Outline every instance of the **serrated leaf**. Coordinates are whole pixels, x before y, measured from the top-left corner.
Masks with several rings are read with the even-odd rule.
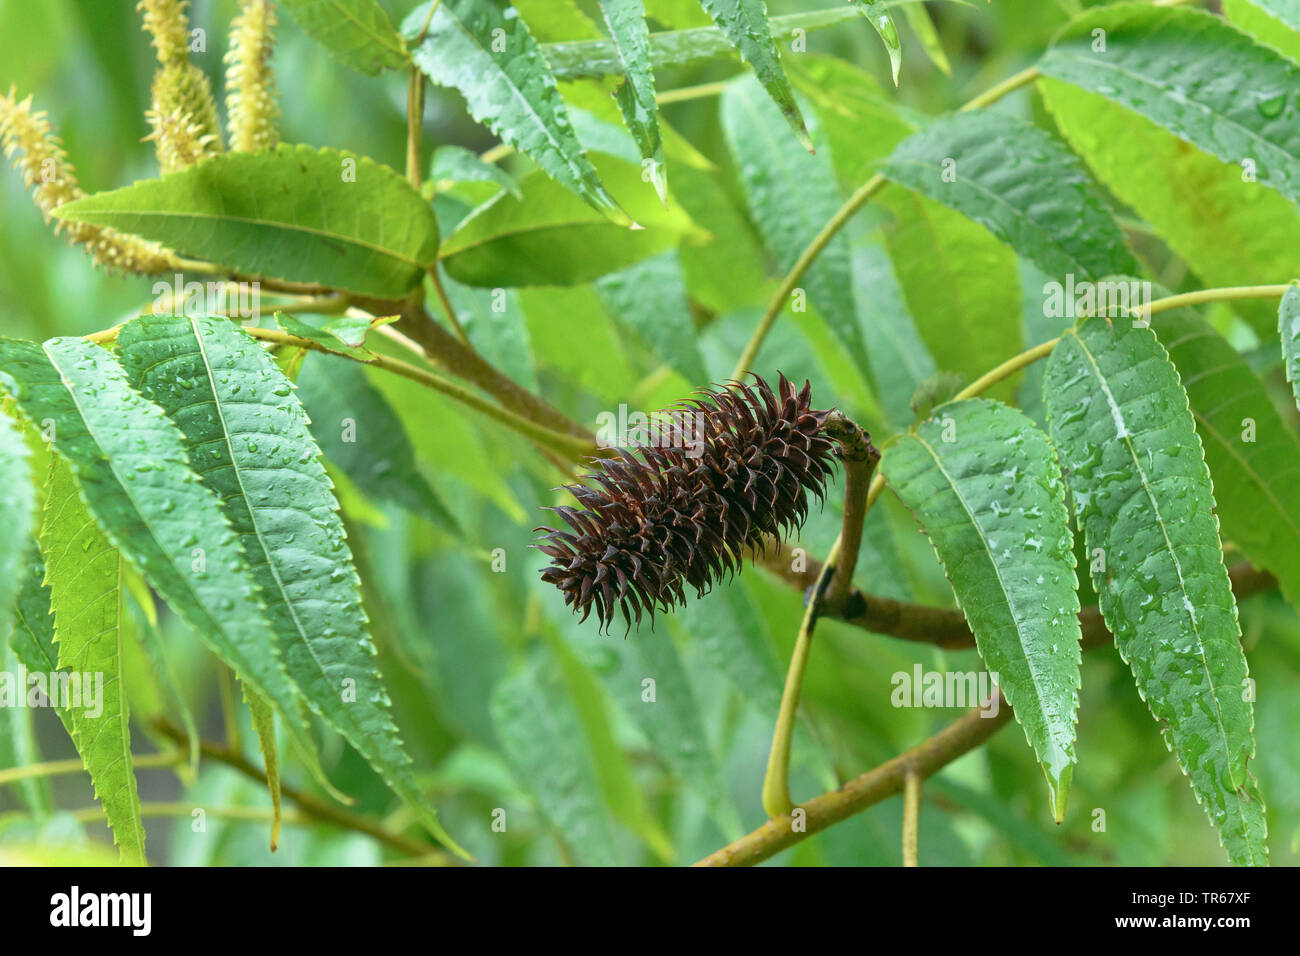
[[[852,0],[860,11],[870,22],[884,44],[889,57],[893,82],[898,85],[902,59],[900,37],[884,0]],[[923,14],[925,10],[917,5]],[[907,9],[911,12],[910,4]]]
[[[1224,0],[1223,11],[1227,19],[1239,28],[1274,47],[1294,60],[1300,60],[1300,3],[1295,0]]]
[[[256,341],[226,319],[206,317],[145,316],[127,323],[118,335],[119,349],[130,382],[171,416],[185,438],[196,474],[222,504],[256,582],[285,668],[311,708],[349,741],[394,791],[413,808],[424,826],[448,848],[465,855],[445,833],[420,789],[390,713],[388,694],[376,665],[356,573],[335,498],[302,407],[293,394],[291,385]]]
[[[1277,411],[1265,387],[1246,362],[1219,333],[1191,310],[1175,310],[1151,316],[1151,326],[1176,367],[1185,387],[1213,482],[1223,536],[1239,547],[1255,564],[1274,573],[1287,599],[1300,608],[1300,440]]]
[[[1051,810],[1058,824],[1064,817],[1073,769],[1081,657],[1075,560],[1060,469],[1048,438],[1020,411],[985,399],[968,399],[941,405],[930,418],[886,449],[881,462],[883,476],[928,533],[974,634],[979,652],[1012,708],[1048,780]]]
[[[703,385],[709,380],[697,342],[677,252],[670,251],[599,279],[596,286],[602,302],[615,321],[645,343],[659,357],[680,373],[690,384]]]
[[[344,363],[321,356],[307,356],[298,378],[298,396],[313,425],[312,434],[327,458],[347,475],[365,495],[395,502],[418,517],[431,521],[456,535],[462,533],[454,517],[419,471],[411,442],[398,416],[381,393],[369,382],[364,368],[353,362]]]
[[[813,144],[802,114],[782,65],[770,30],[765,0],[700,0],[703,7],[753,70],[754,75],[791,128],[801,146],[812,153]]]
[[[931,199],[890,187],[881,197],[880,202],[894,214],[895,222],[884,229],[886,246],[915,327],[939,370],[961,371],[971,381],[1019,350],[1022,339],[1016,255],[983,227]],[[1005,384],[991,392],[995,398],[1012,394]]]
[[[35,513],[36,495],[29,462],[30,452],[19,429],[4,409],[0,407],[0,527],[5,531],[0,544],[0,639],[8,636],[12,609],[23,582]]]
[[[1300,245],[1300,220],[1293,205],[1283,195],[1244,180],[1244,170],[1200,151],[1149,120],[1101,96],[1046,77],[1038,83],[1043,99],[1062,133],[1109,191],[1139,214],[1208,287],[1271,283],[1294,270],[1292,250]],[[1262,301],[1242,300],[1230,303],[1261,334],[1268,334],[1275,322],[1271,304]]]
[[[0,337],[0,382],[29,420],[54,424],[54,448],[67,462],[79,482],[87,505],[108,538],[218,656],[285,714],[296,714],[299,698],[273,646],[266,639],[269,627],[236,538],[218,501],[191,470],[182,435],[164,412],[131,388],[122,369],[104,349],[78,338],[53,338],[42,345]]]
[[[1283,297],[1279,309],[1279,333],[1284,361],[1286,378],[1291,384],[1298,408],[1300,410],[1300,283],[1292,282]]]
[[[665,209],[642,181],[638,166],[612,157],[601,157],[597,162],[611,189],[626,199],[627,208],[643,229],[627,229],[610,222],[539,171],[521,179],[522,199],[502,193],[462,221],[442,246],[439,259],[449,275],[463,284],[492,288],[543,285],[579,285],[658,253],[699,232],[678,204],[671,199]]]
[[[493,692],[490,707],[495,731],[516,779],[536,797],[541,814],[550,821],[579,864],[591,866],[612,866],[618,862],[611,828],[602,801],[601,791],[584,739],[582,727],[569,693],[554,668],[537,664],[502,681]]]
[[[1208,12],[1179,7],[1128,4],[1091,11],[1071,22],[1056,38],[1037,66],[1042,73],[1104,96],[1162,126],[1179,137],[1226,162],[1236,164],[1248,158],[1256,162],[1258,181],[1277,190],[1293,202],[1300,202],[1300,108],[1292,95],[1300,83],[1300,65],[1255,42]],[[1104,50],[1097,49],[1096,30],[1103,30]]]
[[[723,129],[740,175],[752,217],[782,272],[788,272],[814,238],[841,206],[834,170],[824,148],[812,156],[793,145],[774,125],[773,108],[750,77],[728,84],[721,103]],[[833,238],[806,273],[801,283],[808,299],[847,350],[860,372],[866,377],[869,364],[853,302],[849,242],[842,233]],[[812,133],[820,140],[820,132],[814,124]]]
[[[403,177],[370,159],[335,149],[282,145],[273,151],[226,153],[164,176],[68,203],[58,208],[60,218],[106,226],[154,240],[184,255],[203,258],[246,274],[319,284],[364,295],[398,299],[416,286],[437,255],[438,229],[431,207]]]
[[[893,181],[933,199],[979,223],[1054,278],[1070,274],[1083,278],[1136,273],[1138,265],[1125,245],[1124,238],[1076,157],[1049,135],[1028,122],[985,111],[965,111],[940,118],[896,147],[882,172]]]
[[[122,682],[121,629],[123,560],[86,509],[78,484],[66,462],[59,457],[54,463],[47,489],[41,539],[54,622],[58,669],[69,674],[67,682],[80,684],[79,699],[64,702],[71,722],[71,735],[100,802],[124,864],[145,865],[145,835],[131,753],[127,701]]]
[[[328,49],[339,62],[361,72],[376,75],[387,69],[401,68],[409,62],[404,44],[378,0],[277,0],[278,5],[285,8],[303,30]]]
[[[436,84],[457,89],[465,96],[470,114],[490,128],[501,139],[533,158],[546,173],[616,223],[627,226],[629,218],[605,187],[574,131],[551,69],[526,24],[516,15],[508,16],[489,0],[432,0],[437,5],[430,20],[428,3],[410,13],[403,25],[403,31],[412,37],[428,24],[424,39],[411,52],[418,67]]]
[[[1186,394],[1172,364],[1150,328],[1129,328],[1121,336],[1106,317],[1087,318],[1063,336],[1049,359],[1044,388],[1052,438],[1059,452],[1091,561],[1092,574],[1104,618],[1166,740],[1235,863],[1266,863],[1264,807],[1247,765],[1254,751],[1253,718],[1235,603],[1223,559],[1210,476]]]
[[[637,144],[643,161],[649,163],[649,175],[662,201],[667,201],[666,173],[653,76],[649,59],[649,34],[643,0],[599,0],[602,13],[623,62],[625,80],[616,93],[616,100],[628,130]]]

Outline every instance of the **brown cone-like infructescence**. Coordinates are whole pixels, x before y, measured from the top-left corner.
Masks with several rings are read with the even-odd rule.
[[[651,442],[631,451],[616,448],[617,459],[596,459],[587,483],[566,486],[583,508],[554,507],[572,530],[538,529],[550,533],[536,546],[553,560],[541,577],[562,590],[570,607],[585,619],[594,611],[603,628],[608,628],[618,609],[627,623],[685,603],[688,585],[701,597],[717,579],[740,570],[746,552],[761,548],[768,534],[782,536],[801,525],[807,513],[809,491],[821,500],[835,443],[821,430],[830,412],[810,409],[810,384],[799,390],[782,375],[776,392],[757,375],[753,384],[734,383],[698,392],[704,399],[687,401],[666,413],[667,422]]]

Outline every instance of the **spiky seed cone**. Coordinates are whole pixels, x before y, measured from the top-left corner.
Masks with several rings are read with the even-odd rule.
[[[536,546],[553,560],[541,577],[563,590],[567,604],[585,620],[594,610],[602,628],[607,630],[619,610],[628,625],[685,603],[688,586],[702,597],[715,581],[740,571],[746,553],[761,549],[767,535],[785,535],[801,525],[807,514],[809,492],[821,500],[835,444],[821,429],[830,412],[810,409],[810,384],[799,390],[782,375],[776,391],[756,375],[753,385],[736,382],[699,392],[704,399],[684,402],[667,413],[670,418],[658,441],[631,452],[618,448],[616,459],[596,459],[587,483],[566,486],[583,508],[553,507],[571,529],[538,528],[548,533]]]

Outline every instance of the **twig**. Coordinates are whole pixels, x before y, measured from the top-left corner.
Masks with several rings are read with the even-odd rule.
[[[880,459],[880,452],[872,445],[869,433],[841,413],[835,412],[828,419],[822,429],[839,443],[838,455],[845,468],[844,512],[842,521],[840,563],[832,578],[826,600],[829,606],[841,605],[852,588],[852,581],[860,549],[865,513],[866,496],[872,476]]]
[[[938,733],[890,761],[848,782],[841,787],[799,805],[797,818],[792,814],[772,819],[747,835],[697,862],[695,866],[740,866],[757,864],[786,848],[901,791],[908,772],[926,777],[986,741],[1012,718],[1011,707],[1003,700],[999,700],[996,712],[991,714],[992,702],[968,712]]]
[[[454,866],[463,865],[461,861],[429,844],[386,829],[364,817],[320,800],[291,786],[281,785],[282,795],[294,803],[306,814],[320,821],[364,834],[400,852],[417,857],[441,857],[445,865]],[[265,785],[267,781],[265,773],[245,759],[242,754],[201,739],[199,746],[201,754],[236,770],[244,775]],[[177,742],[185,741],[185,734],[165,718],[157,718],[151,723],[159,732]]]
[[[919,867],[919,821],[922,793],[922,776],[913,772],[907,772],[904,779],[902,835],[902,862],[904,867]]]
[[[964,616],[957,610],[909,603],[871,594],[855,588],[851,590],[843,604],[838,607],[827,604],[821,613],[868,631],[904,640],[957,650],[975,648],[974,637]],[[1257,594],[1276,589],[1278,580],[1272,575],[1243,561],[1228,568],[1235,597],[1240,601]],[[793,570],[787,561],[775,555],[761,559],[762,565],[802,591],[813,585],[822,572],[822,563],[809,557],[802,572]],[[1090,605],[1079,612],[1083,647],[1089,648],[1111,644],[1112,637],[1096,605]]]
[[[548,428],[583,440],[587,446],[576,453],[578,457],[586,456],[595,445],[595,436],[540,398],[520,386],[489,363],[480,355],[460,342],[429,315],[422,306],[408,305],[397,327],[420,346],[428,360],[450,373],[462,378],[493,396],[501,405],[528,420]]]

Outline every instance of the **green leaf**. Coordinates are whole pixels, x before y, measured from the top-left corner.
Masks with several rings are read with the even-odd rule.
[[[752,69],[756,78],[793,130],[800,145],[810,152],[814,151],[812,140],[782,64],[770,30],[765,0],[701,0],[702,5]]]
[[[328,49],[339,62],[361,72],[376,75],[387,69],[403,68],[409,61],[404,44],[378,0],[277,0],[278,5],[287,9],[293,19],[303,30]]]
[[[1175,310],[1151,316],[1151,326],[1176,367],[1185,387],[1213,482],[1223,536],[1234,543],[1256,564],[1274,573],[1287,599],[1300,608],[1300,441],[1278,412],[1264,386],[1245,361],[1220,334],[1191,310]]]
[[[649,36],[643,0],[600,0],[601,11],[624,64],[625,81],[616,92],[616,100],[628,130],[638,145],[643,162],[648,163],[650,177],[662,201],[667,202],[666,173],[652,70],[649,61]]]
[[[1224,0],[1223,11],[1228,20],[1240,29],[1251,34],[1264,43],[1269,44],[1294,60],[1300,59],[1300,3],[1295,0]]]
[[[1279,333],[1285,365],[1286,378],[1291,384],[1298,408],[1300,410],[1300,283],[1292,282],[1282,299],[1279,309]]]
[[[333,491],[292,386],[256,341],[226,319],[147,316],[128,322],[119,333],[119,348],[129,379],[147,399],[160,405],[178,425],[192,454],[192,464],[206,487],[220,500],[259,588],[284,666],[313,711],[344,736],[399,796],[413,808],[424,826],[448,848],[465,855],[445,833],[414,778],[413,768],[388,708],[388,694],[376,665],[356,573]]]
[[[890,59],[891,73],[895,86],[898,85],[902,59],[901,45],[898,32],[884,0],[853,0],[860,12],[868,19],[886,47]],[[928,15],[924,13],[924,8],[917,5],[928,24]],[[911,13],[912,7],[906,9]],[[932,32],[934,26],[930,24]]]
[[[299,698],[273,645],[266,640],[269,626],[236,537],[218,501],[191,470],[182,435],[161,409],[141,397],[128,383],[123,370],[104,349],[78,338],[55,338],[41,345],[0,337],[0,381],[30,421],[53,423],[55,447],[77,478],[89,509],[109,539],[220,658],[286,715],[296,714]]]
[[[428,3],[414,10],[402,25],[405,33],[413,38],[428,24],[426,36],[411,53],[418,67],[437,85],[457,89],[465,96],[470,114],[506,142],[533,158],[551,177],[618,224],[629,225],[629,218],[605,187],[575,133],[550,68],[528,26],[516,15],[507,17],[491,0],[432,0],[437,5],[430,20]]]
[[[1020,411],[982,398],[942,404],[930,418],[885,451],[881,464],[883,476],[929,535],[975,636],[979,653],[1009,702],[1048,780],[1052,813],[1058,823],[1063,821],[1074,764],[1081,653],[1075,561],[1059,464],[1047,437]]]
[[[792,59],[790,75],[798,90],[815,109],[818,127],[830,148],[832,161],[841,184],[845,189],[855,189],[866,181],[898,143],[917,130],[917,126],[870,73],[853,64],[831,56],[806,53]],[[865,209],[861,215],[871,215]]]
[[[923,3],[908,3],[903,8],[908,23],[922,45],[927,55],[937,68],[947,76],[952,77],[952,69],[933,20]]]
[[[399,417],[384,397],[369,381],[364,368],[355,363],[308,355],[297,380],[299,398],[313,425],[312,434],[329,461],[343,471],[365,495],[396,503],[418,517],[429,520],[455,534],[461,534],[457,522],[417,467],[414,450]]]
[[[1046,78],[1038,84],[1044,101],[1064,136],[1109,191],[1139,214],[1208,287],[1272,283],[1294,271],[1293,249],[1300,246],[1300,220],[1292,203],[1276,192],[1243,180],[1243,168],[1225,163],[1185,143],[1167,130],[1099,95],[1082,90],[1063,82]],[[1271,334],[1275,319],[1271,305],[1263,301],[1241,300],[1230,304],[1261,334]]]
[[[244,698],[250,712],[250,717],[263,759],[268,789],[272,802],[272,825],[270,839],[270,851],[275,852],[278,848],[282,816],[282,794],[280,776],[279,752],[275,732],[274,712],[269,702],[245,685],[241,685]]]
[[[440,254],[443,267],[454,279],[468,285],[493,288],[541,285],[580,285],[661,252],[698,233],[680,206],[672,199],[665,209],[642,181],[638,166],[612,157],[602,157],[597,162],[612,190],[626,198],[627,208],[642,228],[627,229],[610,222],[539,171],[521,180],[522,199],[502,193],[467,217],[445,241]]]
[[[841,204],[833,168],[824,148],[813,156],[794,146],[774,124],[774,110],[751,78],[743,78],[727,85],[721,104],[723,129],[742,181],[752,217],[782,272],[788,272]],[[819,312],[865,377],[868,373],[867,352],[854,309],[849,243],[842,233],[833,238],[805,274],[801,284],[811,305]],[[820,132],[814,124],[813,135],[821,142]]]
[[[621,326],[629,330],[690,383],[704,386],[709,377],[699,350],[678,257],[673,250],[597,280],[597,291],[605,308]]]
[[[430,175],[440,193],[455,185],[463,183],[491,183],[507,190],[516,197],[521,196],[518,183],[514,178],[495,164],[486,162],[472,151],[461,146],[447,145],[436,148],[432,161]]]
[[[283,145],[273,151],[223,154],[163,177],[77,200],[59,207],[60,218],[106,226],[154,240],[182,254],[207,259],[242,273],[310,283],[376,297],[399,298],[416,286],[437,255],[438,233],[432,210],[404,178],[374,161],[339,150]]]
[[[12,608],[23,583],[35,513],[36,495],[29,462],[30,452],[19,429],[4,409],[0,407],[0,526],[5,530],[0,544],[0,640],[8,635]]]
[[[611,828],[603,805],[601,790],[585,740],[583,729],[567,688],[553,666],[543,666],[540,662],[502,681],[493,692],[490,705],[494,726],[505,755],[518,782],[533,794],[544,817],[553,824],[558,838],[567,845],[579,865],[612,866],[618,862]]]
[[[1257,166],[1258,181],[1277,190],[1294,202],[1300,201],[1300,113],[1291,94],[1300,84],[1300,66],[1250,39],[1210,13],[1179,7],[1128,4],[1094,10],[1072,21],[1055,40],[1037,66],[1042,73],[1099,94],[1146,117],[1208,153],[1234,165],[1250,158]],[[1103,31],[1105,49],[1094,52],[1096,30]]]
[[[529,25],[530,30],[540,41],[587,39],[600,38],[602,34],[596,23],[580,9],[576,0],[512,0],[511,4]]]
[[[1054,138],[1028,122],[985,111],[965,111],[940,118],[896,147],[882,171],[888,178],[973,219],[1054,278],[1070,274],[1083,278],[1137,272],[1137,264],[1125,246],[1124,238],[1078,160]]]
[[[902,292],[887,254],[880,243],[870,243],[854,248],[852,252],[854,297],[864,337],[873,344],[868,352],[876,392],[881,398],[889,423],[900,430],[913,422],[910,399],[918,387],[935,373],[935,363],[920,336],[903,300]]]
[[[895,222],[884,230],[886,245],[915,326],[939,370],[958,371],[972,381],[1019,349],[1022,335],[1015,254],[980,225],[934,201],[903,190],[887,188],[879,201],[894,214]],[[1010,396],[1012,388],[1005,384],[993,390],[994,397]]]
[[[113,833],[123,864],[145,865],[145,835],[131,754],[127,701],[122,682],[121,628],[123,559],[87,511],[76,480],[66,462],[59,457],[54,463],[47,489],[41,540],[53,613],[59,670],[68,674],[68,682],[80,684],[80,699],[65,700],[73,739]],[[49,672],[46,679],[55,680],[55,673]]]
[[[1051,434],[1059,452],[1085,540],[1102,614],[1151,711],[1234,863],[1266,863],[1264,806],[1246,764],[1254,753],[1253,714],[1235,602],[1223,560],[1211,481],[1186,395],[1175,369],[1150,329],[1132,328],[1121,335],[1105,317],[1087,318],[1063,336],[1050,357],[1044,385]]]
[[[585,665],[554,631],[548,629],[548,642],[555,653],[567,692],[579,719],[605,803],[614,817],[642,840],[653,853],[666,864],[674,863],[675,853],[671,841],[647,806],[642,790],[636,782],[626,754],[615,738],[607,696],[589,667]]]

